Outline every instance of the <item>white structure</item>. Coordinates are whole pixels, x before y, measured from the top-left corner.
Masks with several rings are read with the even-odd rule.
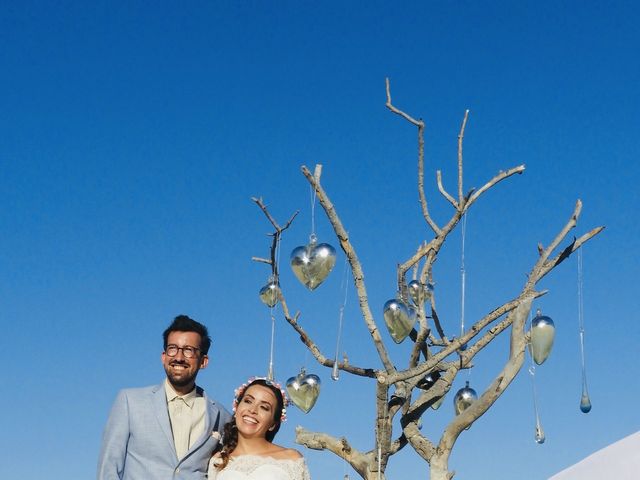
[[[604,479],[617,480],[640,480],[640,430],[596,452],[574,465],[552,476],[549,480],[600,480]]]

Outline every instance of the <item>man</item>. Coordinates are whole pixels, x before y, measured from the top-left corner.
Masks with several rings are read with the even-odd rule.
[[[195,383],[199,370],[206,368],[211,341],[206,327],[185,315],[179,315],[163,333],[164,350],[161,356],[167,379],[159,385],[142,388],[121,390],[114,403],[104,433],[97,474],[98,480],[163,480],[167,479],[202,480],[206,476],[208,461],[219,442],[221,429],[230,419],[230,415],[224,408],[208,397]]]

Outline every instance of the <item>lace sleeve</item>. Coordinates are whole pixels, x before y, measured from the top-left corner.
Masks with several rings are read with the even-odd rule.
[[[304,457],[290,462],[291,467],[289,470],[291,480],[310,480],[310,474]]]
[[[304,457],[301,462],[301,475],[300,479],[303,480],[311,480],[310,474],[305,459],[304,461]]]

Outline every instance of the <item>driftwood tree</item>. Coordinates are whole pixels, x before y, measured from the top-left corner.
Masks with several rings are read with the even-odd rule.
[[[302,172],[315,191],[349,263],[359,302],[360,311],[380,361],[379,366],[357,366],[345,359],[337,365],[342,372],[372,379],[376,384],[375,405],[376,410],[374,447],[367,451],[358,450],[346,439],[297,427],[296,442],[311,449],[328,450],[345,460],[366,480],[383,479],[388,459],[408,445],[429,464],[431,480],[451,479],[455,473],[449,470],[448,460],[459,435],[490,408],[504,392],[522,368],[529,339],[526,325],[533,300],[547,293],[536,288],[538,282],[605,227],[598,227],[560,246],[577,223],[582,205],[579,199],[567,222],[547,246],[537,244],[538,256],[517,296],[507,300],[471,325],[467,332],[457,338],[446,334],[439,320],[435,291],[426,302],[419,304],[416,326],[408,337],[413,343],[406,365],[393,364],[379,331],[379,324],[371,310],[361,264],[336,209],[320,183],[320,168],[313,173],[303,165]],[[412,276],[425,286],[433,281],[433,267],[446,240],[473,204],[486,192],[500,182],[526,170],[523,164],[500,172],[479,189],[465,192],[463,184],[463,141],[468,115],[465,111],[458,138],[457,173],[457,191],[454,196],[444,189],[440,170],[435,173],[438,190],[453,208],[447,223],[439,224],[431,216],[424,188],[424,124],[392,104],[389,80],[386,84],[386,108],[418,129],[418,192],[423,218],[434,237],[422,243],[414,254],[397,268],[398,293],[406,300],[408,296],[408,277]],[[460,370],[472,368],[474,357],[502,333],[510,335],[510,350],[506,361],[492,382],[472,405],[455,417],[444,429],[439,439],[428,439],[419,429],[419,420],[429,407],[446,395]],[[300,313],[291,314],[284,293],[278,292],[285,319],[320,365],[333,369],[335,361],[325,355],[299,322]],[[270,214],[261,199],[253,198],[275,228],[270,259],[254,258],[254,260],[270,264],[276,277],[275,251],[280,235],[293,221],[295,214],[281,227]],[[436,382],[425,384],[424,379],[429,373]],[[394,421],[401,426],[394,431]]]

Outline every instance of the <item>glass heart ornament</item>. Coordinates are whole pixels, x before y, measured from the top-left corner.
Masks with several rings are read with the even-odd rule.
[[[542,315],[540,310],[537,310],[536,315],[531,323],[530,336],[530,352],[536,364],[540,365],[545,362],[549,355],[553,346],[555,334],[555,326],[553,321],[550,317]]]
[[[289,378],[286,383],[286,390],[292,402],[305,413],[308,413],[314,406],[318,398],[320,391],[321,382],[319,376],[312,374],[306,374],[303,369],[297,376]]]
[[[465,387],[461,388],[456,394],[454,398],[454,407],[456,415],[458,415],[471,406],[477,399],[477,395],[476,391],[469,386],[469,382],[467,380]]]
[[[445,397],[444,395],[441,397],[432,404],[431,407],[433,410],[437,410],[442,404],[444,401]]]
[[[297,247],[292,252],[290,258],[290,265],[297,279],[310,290],[317,288],[327,277],[334,267],[336,260],[336,251],[330,244],[324,243],[317,244],[316,237],[312,235],[309,244]]]
[[[277,281],[272,278],[270,278],[267,284],[260,289],[259,293],[259,297],[262,302],[269,307],[274,307],[278,303],[280,294],[280,289]]]
[[[414,304],[418,307],[426,302],[430,300],[433,289],[433,286],[430,284],[424,285],[418,280],[411,280],[408,285],[409,295]]]
[[[403,302],[397,299],[391,299],[384,304],[383,311],[383,315],[385,323],[390,334],[395,343],[401,343],[410,333],[417,320],[417,313],[414,309],[409,307]]]
[[[440,372],[437,370],[433,370],[435,371],[429,373],[424,377],[417,383],[416,387],[423,390],[427,390],[431,388],[441,376]]]

